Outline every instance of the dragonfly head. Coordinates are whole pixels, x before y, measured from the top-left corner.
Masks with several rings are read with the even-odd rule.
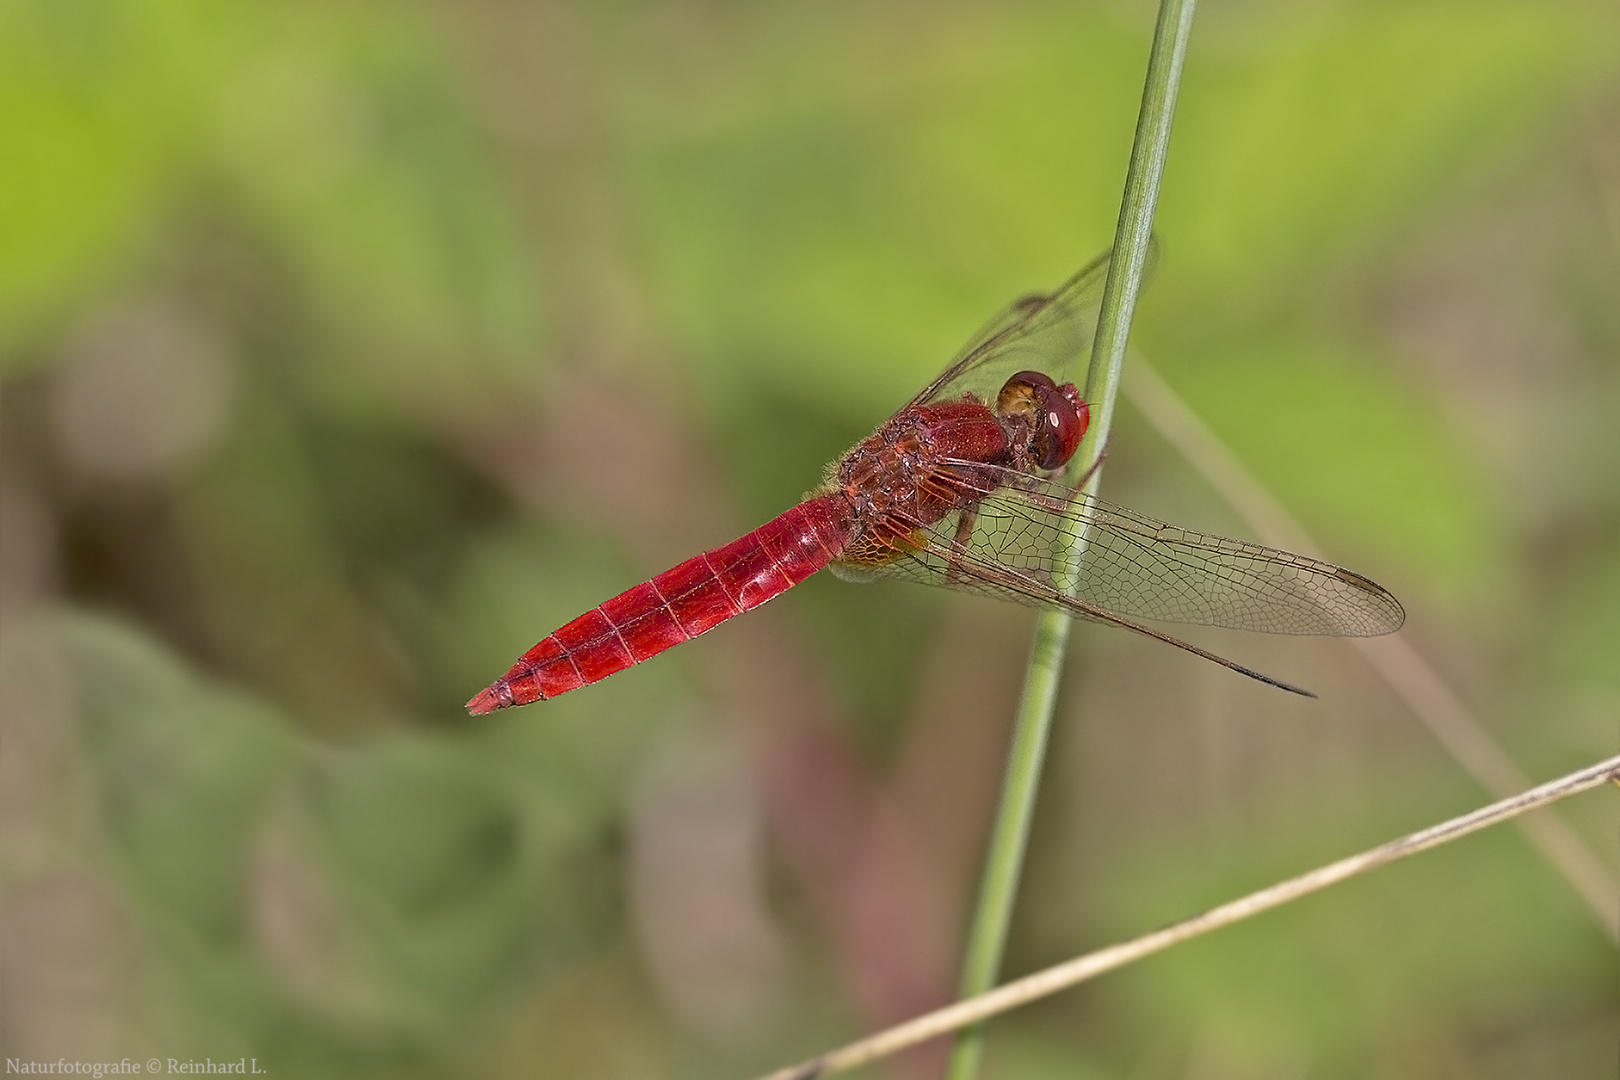
[[[1050,470],[1065,465],[1076,451],[1089,422],[1089,407],[1073,384],[1058,385],[1048,376],[1038,371],[1022,371],[1012,376],[998,394],[997,413],[1004,418],[1023,420],[1030,433],[1030,458],[1043,469]]]

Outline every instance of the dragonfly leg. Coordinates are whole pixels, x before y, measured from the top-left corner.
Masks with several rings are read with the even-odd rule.
[[[1111,440],[1111,435],[1109,441],[1104,444],[1096,457],[1073,486],[1075,490],[1081,489],[1089,482],[1105,461],[1110,450]]]
[[[960,511],[953,546],[947,560],[946,582],[953,584],[960,582],[964,576],[963,566],[958,553],[966,549],[976,523],[978,512],[977,502],[965,505]]]
[[[1059,499],[1045,492],[1027,486],[1021,487],[1030,501],[1048,512],[1063,514],[1104,462],[1107,456],[1108,448],[1106,444],[1095,461],[1088,467],[1077,481],[1069,487],[1069,499]]]

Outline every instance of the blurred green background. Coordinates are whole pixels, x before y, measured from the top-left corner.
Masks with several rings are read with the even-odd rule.
[[[553,627],[622,589],[785,510],[833,458],[911,395],[1006,300],[1060,281],[1111,237],[1154,15],[1150,4],[305,2],[245,6],[191,0],[12,0],[0,5],[0,797],[5,1056],[33,1060],[257,1057],[276,1077],[731,1077],[771,1068],[949,999],[1033,614],[899,584],[859,588],[819,577],[763,610],[584,693],[474,721],[460,705]],[[1208,3],[1199,12],[1157,223],[1166,251],[1132,339],[1330,549],[1404,599],[1408,630],[1532,776],[1548,777],[1615,752],[1620,659],[1620,16],[1605,2]],[[1587,910],[1513,829],[1498,829],[1103,979],[995,1024],[988,1073],[1017,1078],[1612,1077],[1620,1025],[1613,949]],[[1487,801],[1342,643],[1199,633],[1196,640],[1322,694],[1303,703],[1154,644],[1086,627],[1075,638],[1007,972],[1018,975]],[[1248,533],[1128,405],[1117,424],[1104,494],[1178,523]],[[1615,870],[1616,796],[1597,792],[1559,808]],[[941,1059],[922,1051],[874,1074],[926,1077]]]

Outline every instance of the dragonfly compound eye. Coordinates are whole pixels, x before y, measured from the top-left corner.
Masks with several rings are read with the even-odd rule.
[[[1032,428],[1031,456],[1042,469],[1060,468],[1073,456],[1089,423],[1089,408],[1072,384],[1057,385],[1048,375],[1034,371],[1024,371],[1013,375],[1004,386],[998,398],[998,408],[1003,416],[1024,416]]]

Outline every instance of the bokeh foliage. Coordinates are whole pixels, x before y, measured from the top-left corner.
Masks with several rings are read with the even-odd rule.
[[[615,592],[788,506],[831,458],[924,383],[980,321],[1016,294],[1057,282],[1110,236],[1151,25],[1143,5],[340,4],[15,0],[0,5],[0,623],[7,1056],[257,1058],[282,1076],[741,1076],[938,1002],[947,994],[1029,626],[1027,613],[905,589],[813,581],[764,611],[582,694],[473,723],[459,705],[543,633]],[[1159,216],[1166,258],[1138,313],[1136,343],[1342,560],[1390,585],[1410,606],[1410,629],[1532,774],[1549,775],[1612,751],[1620,671],[1620,21],[1601,3],[1206,3],[1194,36]],[[1511,832],[1480,837],[1033,1008],[993,1029],[995,1076],[1613,1075],[1613,951],[1568,890]],[[1199,639],[1323,693],[1312,707],[1114,634],[1080,633],[1010,965],[1019,971],[1145,928],[1482,801],[1359,664],[1334,643]],[[1105,495],[1188,525],[1242,531],[1129,409],[1116,433]],[[1599,793],[1566,811],[1593,844],[1612,850],[1614,804]]]

